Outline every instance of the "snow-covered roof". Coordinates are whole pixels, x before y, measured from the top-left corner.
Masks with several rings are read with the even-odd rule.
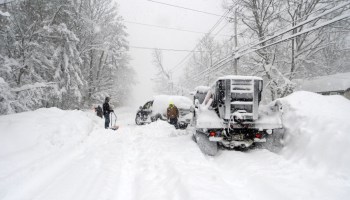
[[[223,76],[218,78],[217,80],[230,79],[234,79],[249,80],[253,80],[251,79],[258,80],[264,80],[260,77],[253,76],[249,76],[233,75],[226,75],[228,76]]]
[[[300,91],[321,92],[342,91],[344,91],[350,88],[350,73],[339,73],[337,74],[336,74],[325,76],[316,77],[312,79],[308,80],[297,80],[297,85],[296,90]]]

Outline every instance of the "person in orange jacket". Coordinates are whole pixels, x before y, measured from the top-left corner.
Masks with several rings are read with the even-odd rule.
[[[178,108],[173,104],[175,103],[170,102],[169,107],[167,109],[167,119],[170,124],[174,125],[177,130],[178,127],[178,122],[179,112]]]

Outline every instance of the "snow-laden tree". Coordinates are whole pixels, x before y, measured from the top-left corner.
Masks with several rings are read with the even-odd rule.
[[[8,69],[6,73],[12,76],[6,75],[12,89],[16,94],[18,100],[27,108],[32,109],[43,107],[56,106],[67,109],[80,106],[82,93],[80,91],[84,83],[80,68],[81,61],[77,50],[76,45],[79,40],[73,32],[67,28],[66,22],[69,23],[74,19],[70,12],[69,1],[58,1],[43,2],[45,1],[24,1],[12,3],[9,12],[11,13],[9,25],[5,29],[5,38],[7,41],[5,56],[5,67]]]
[[[155,83],[155,91],[159,93],[160,94],[167,94],[172,95],[170,94],[175,94],[175,90],[174,85],[171,74],[165,67],[163,63],[163,56],[161,50],[157,49],[154,49],[153,53],[152,51],[153,63],[157,71],[157,73],[155,77],[153,78]]]
[[[79,25],[72,28],[76,30],[78,37],[82,38],[78,44],[78,48],[83,61],[83,72],[87,82],[86,94],[84,101],[88,104],[94,102],[102,102],[106,96],[112,96],[112,101],[116,101],[120,103],[125,100],[126,96],[124,95],[119,96],[118,94],[125,94],[130,88],[134,81],[132,77],[132,70],[128,65],[129,56],[125,53],[128,49],[128,43],[126,39],[127,34],[125,31],[125,27],[122,22],[122,18],[118,14],[117,5],[111,0],[100,0],[90,1],[86,0],[84,1],[76,1],[75,6],[78,14],[78,18],[80,18]],[[122,80],[122,76],[129,76],[128,80],[124,82],[116,81],[117,80]]]
[[[291,80],[295,77],[300,77],[300,74],[305,74],[306,77],[311,76],[328,74],[335,69],[338,69],[346,63],[342,62],[347,56],[341,57],[337,56],[337,54],[346,53],[346,51],[341,50],[347,42],[345,37],[348,37],[349,31],[345,29],[349,24],[350,20],[345,20],[316,30],[314,31],[303,34],[291,39],[289,44],[285,45],[288,48],[291,55],[286,58],[289,62],[290,65],[289,76]],[[299,24],[303,21],[312,18],[315,14],[320,14],[345,1],[335,1],[329,2],[318,0],[311,0],[307,1],[303,0],[285,0],[287,7],[287,14],[282,16],[287,25],[294,26]],[[345,12],[348,8],[345,7],[321,18],[314,20],[310,23],[301,26],[292,30],[292,34],[297,34],[308,28],[316,25],[321,22],[331,19]],[[332,64],[335,59],[338,66]],[[313,73],[318,70],[317,74]]]
[[[24,0],[20,1],[13,1],[0,8],[5,15],[0,15],[0,59],[0,76],[4,82],[3,86],[9,90],[8,96],[19,105],[14,108],[15,103],[9,105],[13,108],[3,113],[16,112],[44,107],[56,106],[64,109],[79,108],[83,106],[89,106],[96,101],[100,102],[107,96],[111,96],[115,100],[121,101],[125,100],[126,93],[133,81],[132,70],[128,65],[128,58],[126,52],[128,48],[126,37],[125,27],[122,23],[122,19],[118,14],[114,2],[98,0],[93,1],[87,0],[53,0],[49,1],[39,0]],[[125,76],[130,76],[129,81],[122,82],[118,80],[126,80]]]
[[[264,47],[267,43],[263,41],[268,37],[273,34],[276,28],[275,24],[279,21],[279,16],[278,14],[281,10],[281,1],[277,0],[231,0],[233,1],[227,2],[227,6],[231,6],[233,5],[238,6],[238,16],[246,27],[248,27],[244,34],[252,39],[246,44],[242,44],[243,48],[249,47],[251,40],[262,41],[259,45],[259,47]],[[279,86],[278,85],[279,79],[285,80],[281,76],[280,78],[281,73],[275,73],[269,70],[274,69],[274,71],[279,69],[271,67],[275,64],[276,52],[275,46],[268,48],[264,48],[257,51],[255,56],[250,56],[249,59],[244,59],[244,62],[241,62],[246,69],[252,69],[244,75],[260,75],[264,76],[267,81],[267,87],[270,90],[272,99],[276,98],[275,92]],[[260,74],[258,73],[259,71],[264,73]],[[232,13],[237,11],[233,10]]]
[[[15,97],[15,96],[11,91],[11,89],[4,79],[0,77],[0,113],[3,114],[8,114],[16,112],[26,111],[27,109],[27,108],[20,104]]]
[[[195,87],[199,85],[205,85],[209,86],[216,78],[222,74],[222,71],[229,70],[231,64],[224,65],[224,70],[218,71],[211,71],[217,62],[229,55],[232,55],[232,42],[230,41],[219,42],[214,40],[214,36],[206,35],[200,40],[196,49],[193,53],[186,65],[185,70],[184,76],[185,76],[184,80],[188,89],[191,90]]]
[[[335,17],[349,9],[345,7],[323,17],[313,20],[308,23],[293,29],[290,28],[295,26],[339,4],[344,1],[299,0],[287,0],[283,1],[271,0],[231,0],[224,3],[227,8],[234,5],[238,7],[238,15],[244,24],[248,29],[244,34],[249,36],[252,40],[246,42],[250,44],[240,44],[242,49],[246,48],[251,50],[250,45],[258,43],[253,49],[258,49],[253,53],[245,54],[241,59],[239,68],[251,69],[248,71],[241,69],[242,74],[249,75],[256,75],[264,77],[265,81],[265,87],[270,89],[265,91],[273,99],[287,95],[293,91],[295,85],[292,79],[327,74],[327,71],[338,71],[348,66],[347,56],[339,56],[349,54],[349,52],[343,42],[347,43],[348,30],[343,29],[349,23],[348,19],[328,26],[317,29],[311,32],[302,33],[306,30],[311,27],[317,26],[320,22],[324,22]],[[300,34],[292,38],[268,47],[265,46],[291,35],[295,35]],[[284,34],[268,41],[264,40],[283,30],[290,30]],[[325,57],[329,57],[339,61],[330,63],[330,59]]]

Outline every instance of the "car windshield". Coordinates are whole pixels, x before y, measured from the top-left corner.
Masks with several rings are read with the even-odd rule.
[[[154,102],[151,101],[149,102],[147,102],[143,107],[143,109],[150,109],[152,107],[152,103]]]

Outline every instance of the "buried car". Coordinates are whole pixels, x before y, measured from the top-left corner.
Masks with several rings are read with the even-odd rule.
[[[135,118],[135,124],[140,125],[153,122],[157,120],[168,120],[166,115],[169,104],[171,101],[177,107],[179,111],[178,126],[181,129],[185,129],[191,121],[193,115],[190,111],[191,106],[193,105],[191,100],[189,98],[182,96],[161,95],[153,96],[153,99],[147,102],[142,106],[140,106]]]

